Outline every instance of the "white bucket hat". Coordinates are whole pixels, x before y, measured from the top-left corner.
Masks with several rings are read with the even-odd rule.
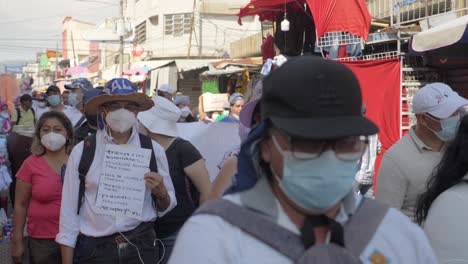
[[[178,136],[177,122],[181,115],[181,110],[170,101],[163,97],[159,96],[155,96],[153,99],[155,106],[149,110],[139,113],[137,117],[140,122],[144,126],[152,133],[174,137]]]

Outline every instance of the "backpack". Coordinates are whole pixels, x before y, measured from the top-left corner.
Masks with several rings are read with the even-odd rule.
[[[85,184],[86,176],[94,159],[95,152],[96,148],[96,133],[87,137],[83,142],[83,150],[81,158],[78,166],[79,178],[80,181],[79,186],[78,203],[77,212],[78,216],[83,202],[85,191]],[[150,149],[152,153],[150,163],[150,172],[158,172],[157,164],[156,159],[154,152],[151,138],[138,133],[139,136],[141,148]],[[152,194],[153,201],[156,202],[155,196]]]
[[[345,248],[334,243],[315,245],[306,250],[300,236],[280,226],[257,211],[238,205],[225,199],[212,200],[205,203],[194,215],[214,215],[220,217],[230,224],[239,228],[244,232],[268,245],[275,250],[298,264],[307,264],[318,263],[323,264],[340,263],[347,264],[362,263],[359,258],[361,254],[366,248],[383,219],[387,213],[389,208],[380,204],[373,200],[363,198],[361,203],[355,212],[344,226],[344,240]]]
[[[17,125],[18,125],[21,118],[21,112],[19,108],[16,108],[17,117],[16,124]],[[35,110],[32,108],[30,108],[33,114],[34,119],[33,123],[34,121],[34,125],[36,122],[36,117]]]

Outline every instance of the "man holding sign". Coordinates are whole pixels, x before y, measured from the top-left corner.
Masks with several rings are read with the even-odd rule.
[[[73,263],[73,257],[77,263],[156,263],[159,259],[157,238],[153,226],[154,220],[172,210],[176,205],[174,187],[168,172],[168,165],[164,150],[160,145],[148,138],[139,134],[136,125],[136,113],[152,108],[153,102],[144,94],[138,93],[136,87],[126,79],[118,79],[110,80],[107,86],[111,93],[95,97],[85,104],[86,114],[96,115],[100,125],[96,135],[87,138],[75,147],[70,156],[65,174],[60,219],[60,230],[55,240],[62,245],[62,255],[63,263]]]

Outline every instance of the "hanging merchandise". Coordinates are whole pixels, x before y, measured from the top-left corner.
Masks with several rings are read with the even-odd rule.
[[[372,19],[367,7],[365,0],[306,0],[314,16],[315,24],[318,38],[319,38],[330,32],[346,32],[359,37],[367,41],[370,28],[370,24]]]
[[[278,28],[275,33],[275,43],[280,51],[280,53],[289,56],[298,56],[302,54],[303,45],[304,41],[304,36],[306,17],[303,7],[298,7],[296,3],[292,3],[287,5],[287,10],[286,14],[289,14],[289,20],[285,20],[285,13],[283,12],[279,13],[276,18],[277,24],[287,21],[288,21],[289,25],[289,31],[284,31]]]
[[[267,37],[264,41],[261,47],[263,62],[265,62],[269,59],[273,59],[275,55],[274,44],[274,39],[272,35],[270,34],[269,33]]]
[[[215,94],[219,93],[218,82],[218,80],[216,79],[212,79],[214,80],[203,81],[202,86],[202,94],[207,93],[211,93]]]

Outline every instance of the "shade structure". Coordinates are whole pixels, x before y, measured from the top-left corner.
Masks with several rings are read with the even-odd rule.
[[[306,0],[253,0],[242,9],[241,9],[238,15],[239,19],[238,21],[240,25],[242,25],[241,18],[249,16],[254,16],[258,15],[260,17],[260,21],[264,21],[267,20],[271,21],[280,12],[284,11],[286,5],[292,2],[296,2],[299,6],[304,4]]]
[[[88,68],[86,67],[80,66],[76,66],[68,69],[66,75],[71,76],[83,74],[88,73]]]
[[[123,72],[123,75],[131,76],[134,75],[145,75],[149,73],[152,69],[146,66],[142,67],[141,67],[128,70]]]
[[[467,29],[468,21],[468,15],[459,18],[445,23],[425,31],[419,33],[413,36],[411,46],[412,51],[417,52],[424,52],[431,51],[454,45],[461,44],[468,44],[468,33]]]

